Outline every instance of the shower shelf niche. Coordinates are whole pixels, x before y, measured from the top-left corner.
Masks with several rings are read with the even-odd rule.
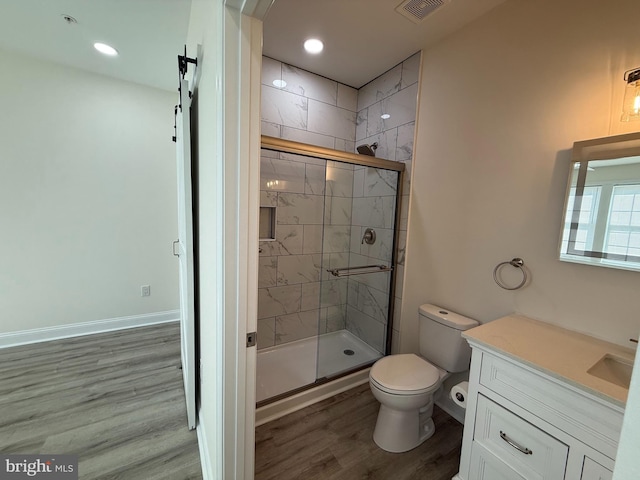
[[[259,216],[259,241],[274,241],[276,238],[275,234],[276,218],[276,207],[270,206],[261,206]]]

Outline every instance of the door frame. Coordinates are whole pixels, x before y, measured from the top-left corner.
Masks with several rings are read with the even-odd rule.
[[[198,96],[197,115],[193,121],[197,130],[198,180],[198,268],[200,328],[200,397],[198,435],[204,479],[228,479],[249,480],[254,479],[256,346],[247,348],[247,332],[256,332],[257,320],[259,182],[260,158],[260,103],[262,48],[262,18],[274,0],[203,0],[192,4],[188,43],[189,53],[201,44],[196,73],[201,75],[196,87]]]
[[[253,480],[255,467],[256,346],[247,347],[247,334],[257,331],[258,240],[260,154],[261,131],[260,110],[262,39],[262,20],[251,16],[256,10],[256,4],[271,4],[272,0],[258,2],[244,2],[239,10],[234,7],[235,2],[227,1],[225,11],[225,63],[224,67],[225,119],[225,184],[228,188],[225,194],[225,219],[224,232],[225,254],[228,264],[225,274],[225,331],[224,386],[225,478]]]

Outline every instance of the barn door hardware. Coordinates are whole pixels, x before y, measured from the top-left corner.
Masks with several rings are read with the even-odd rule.
[[[197,66],[197,58],[191,58],[187,57],[186,44],[184,50],[184,55],[178,55],[178,65],[179,73],[182,79],[186,75],[188,68],[188,64],[191,63]]]
[[[179,74],[178,89],[180,96],[180,100],[179,107],[182,111],[182,92],[181,83],[185,76],[188,70],[188,66],[190,63],[195,65],[197,68],[197,58],[193,58],[187,57],[186,44],[184,47],[184,55],[178,55],[178,70]],[[188,94],[191,99],[191,93],[189,90]]]

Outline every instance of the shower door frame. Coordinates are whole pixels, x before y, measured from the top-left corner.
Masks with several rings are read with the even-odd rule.
[[[392,343],[393,323],[397,274],[397,249],[399,241],[400,219],[405,170],[404,163],[353,153],[262,135],[261,144],[262,149],[322,159],[329,161],[336,161],[361,166],[384,169],[398,172],[395,208],[393,242],[391,260],[391,282],[389,294],[390,301],[388,307],[384,356],[391,354]],[[271,403],[347,375],[366,368],[372,364],[366,364],[355,368],[344,371],[334,376],[317,379],[313,383],[258,402],[258,407]]]

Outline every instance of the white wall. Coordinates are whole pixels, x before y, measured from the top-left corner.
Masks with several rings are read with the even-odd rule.
[[[413,176],[403,304],[401,349],[408,351],[417,350],[417,308],[423,302],[432,302],[486,322],[514,311],[625,345],[639,331],[638,307],[639,273],[559,262],[557,253],[570,152],[574,141],[640,130],[640,123],[620,124],[624,70],[640,66],[640,31],[637,27],[638,0],[599,1],[595,0],[510,0],[424,53]],[[513,293],[501,289],[492,280],[494,265],[518,256],[524,259],[532,277],[531,285]]]
[[[193,98],[193,104],[196,110],[192,118],[192,127],[196,142],[192,153],[196,158],[198,177],[197,186],[199,259],[198,263],[200,300],[198,305],[200,356],[197,360],[200,370],[198,433],[204,479],[224,478],[223,435],[224,413],[221,400],[223,393],[223,354],[224,344],[222,304],[223,276],[223,264],[220,253],[223,249],[222,191],[219,181],[223,177],[222,164],[222,130],[223,108],[219,86],[222,80],[221,60],[223,44],[222,36],[224,13],[224,6],[218,2],[199,0],[192,2],[187,45],[187,52],[190,57],[198,57],[198,85]],[[198,45],[203,47],[198,55]],[[209,132],[205,136],[199,132]]]
[[[189,56],[198,56],[198,82],[194,97],[197,107],[193,124],[197,125],[196,148],[198,178],[199,268],[201,372],[200,403],[198,432],[204,478],[253,478],[255,434],[255,379],[256,347],[246,348],[247,332],[255,332],[257,327],[259,178],[260,158],[260,80],[262,21],[249,15],[263,15],[270,4],[270,0],[236,1],[197,0],[193,2],[187,43]]]
[[[177,263],[172,255],[171,242],[177,238],[175,160],[172,140],[174,94],[0,51],[0,218],[2,222],[2,248],[0,252],[0,333],[11,332],[178,309]],[[139,287],[144,284],[151,285],[151,297],[141,297]]]

